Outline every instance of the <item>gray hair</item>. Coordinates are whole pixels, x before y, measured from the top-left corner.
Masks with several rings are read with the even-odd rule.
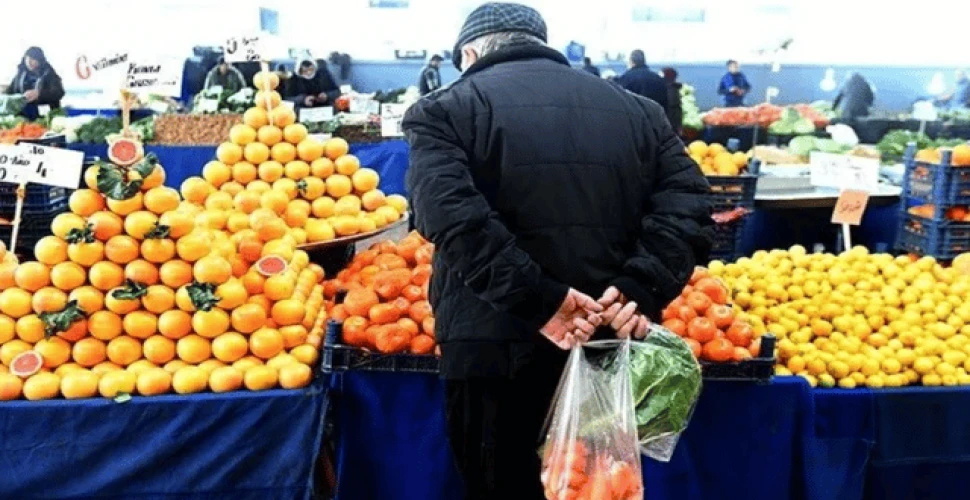
[[[484,35],[474,39],[465,44],[462,48],[468,47],[475,51],[479,58],[491,53],[510,46],[535,45],[546,45],[540,38],[526,33],[515,31],[507,31]]]

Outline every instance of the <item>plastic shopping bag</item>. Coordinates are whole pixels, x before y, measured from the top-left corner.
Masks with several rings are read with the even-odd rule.
[[[547,435],[541,452],[542,460],[541,478],[547,500],[638,500],[644,497],[630,372],[631,348],[628,341],[608,341],[608,344],[595,342],[583,347],[573,347],[546,423]],[[584,349],[589,351],[589,359]]]

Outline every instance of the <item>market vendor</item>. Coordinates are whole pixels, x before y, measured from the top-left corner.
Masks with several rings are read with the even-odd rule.
[[[718,94],[723,96],[723,105],[726,107],[739,107],[744,106],[744,96],[750,91],[751,86],[745,75],[741,72],[739,63],[735,60],[729,60],[726,65],[728,72],[720,79],[718,87]]]
[[[16,75],[5,90],[6,94],[13,95],[17,94],[23,95],[26,103],[20,113],[29,119],[35,119],[40,115],[40,106],[47,106],[52,109],[60,108],[60,102],[65,94],[61,78],[49,63],[42,49],[35,46],[27,49],[23,58],[18,66]]]
[[[448,430],[451,447],[464,482],[467,499],[543,499],[539,459],[535,450],[570,347],[588,339],[597,324],[609,325],[598,333],[614,336],[643,336],[648,316],[657,320],[660,309],[679,294],[697,264],[705,261],[713,239],[707,183],[666,120],[663,106],[573,69],[561,53],[547,46],[547,26],[537,10],[519,4],[489,3],[475,9],[461,27],[452,62],[463,74],[457,82],[418,101],[407,110],[402,126],[410,146],[410,165],[405,177],[417,230],[436,245],[430,293],[436,321],[435,333],[441,348],[441,375],[445,380]]]
[[[435,54],[430,59],[428,65],[423,68],[419,77],[419,91],[421,96],[426,95],[436,90],[441,87],[441,80],[439,68],[443,58],[439,55]]]
[[[298,64],[296,73],[287,81],[286,94],[286,99],[293,102],[296,107],[313,107],[332,106],[334,102],[340,95],[339,87],[324,63],[320,65],[309,59],[305,59]]]
[[[833,109],[838,110],[840,121],[850,123],[859,118],[868,116],[871,108],[874,102],[874,92],[870,83],[859,72],[853,72],[843,85],[833,103]]]
[[[219,58],[218,64],[209,71],[204,83],[204,89],[208,89],[212,87],[219,86],[225,91],[232,93],[236,93],[246,86],[245,79],[242,73],[230,63],[226,62],[224,58]]]

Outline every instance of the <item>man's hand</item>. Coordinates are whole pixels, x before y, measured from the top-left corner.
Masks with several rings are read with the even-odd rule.
[[[313,106],[315,102],[315,98],[312,96],[306,96],[304,100],[304,106],[308,107],[312,107]]]
[[[33,89],[25,92],[24,91],[24,96],[28,102],[32,102],[36,100],[39,96],[39,92],[35,89]]]
[[[616,331],[618,337],[624,339],[629,338],[632,334],[634,338],[641,339],[645,337],[650,323],[646,316],[637,313],[637,303],[632,301],[628,302],[616,287],[609,287],[597,303],[605,309],[600,315],[602,324],[608,325]]]
[[[592,298],[574,289],[570,288],[565,299],[555,314],[539,331],[561,349],[568,350],[578,343],[586,342],[601,323],[601,319],[598,313],[603,311],[603,307]]]
[[[328,101],[328,97],[326,93],[321,92],[316,96],[316,100],[321,103],[327,103]]]

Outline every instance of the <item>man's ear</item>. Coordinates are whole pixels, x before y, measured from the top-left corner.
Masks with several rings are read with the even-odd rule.
[[[478,55],[473,48],[467,46],[462,48],[462,71],[466,70],[475,63],[479,59]]]

